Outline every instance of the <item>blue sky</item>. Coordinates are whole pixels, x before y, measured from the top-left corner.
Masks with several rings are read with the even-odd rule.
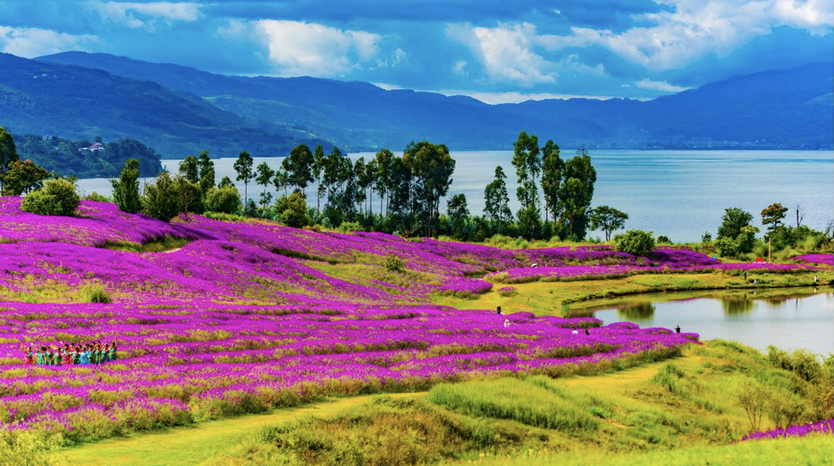
[[[79,0],[0,0],[0,51],[30,57],[72,50],[111,53],[148,61],[176,63],[224,74],[289,76],[311,76],[372,82],[386,88],[405,88],[469,95],[491,103],[568,96],[653,98],[735,75],[834,59],[834,0],[595,0],[545,1],[451,0],[434,1],[390,0],[383,2],[344,0],[276,1],[245,0],[184,2]]]

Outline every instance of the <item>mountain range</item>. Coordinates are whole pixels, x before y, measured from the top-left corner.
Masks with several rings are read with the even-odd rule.
[[[234,156],[243,149],[255,155],[284,155],[297,143],[335,145],[347,150],[375,150],[384,146],[397,151],[413,140],[441,141],[454,150],[509,149],[521,129],[538,135],[541,140],[552,139],[567,150],[582,146],[590,148],[775,148],[829,149],[834,143],[834,63],[818,63],[785,70],[774,70],[736,77],[649,101],[621,99],[600,100],[582,99],[531,101],[515,104],[490,105],[472,98],[406,90],[385,90],[371,84],[305,77],[289,78],[225,76],[178,65],[151,63],[113,55],[69,52],[29,60],[0,53],[0,124],[14,133],[52,134],[70,138],[127,137],[141,140],[168,158],[208,149],[213,155]]]

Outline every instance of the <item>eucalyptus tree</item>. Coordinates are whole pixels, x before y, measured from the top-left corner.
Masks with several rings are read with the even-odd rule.
[[[255,180],[257,184],[263,186],[263,190],[261,196],[260,204],[265,207],[271,203],[271,193],[267,193],[267,187],[271,182],[276,172],[270,168],[267,162],[263,162],[257,166]]]
[[[383,214],[383,201],[388,199],[387,195],[389,194],[392,184],[391,173],[394,155],[390,150],[384,148],[375,154],[375,159],[377,172],[376,179],[376,189],[380,196],[380,213],[387,217],[388,211],[388,207],[387,203]]]
[[[581,149],[576,156],[566,162],[558,195],[559,214],[558,225],[561,237],[571,237],[580,240],[586,236],[588,223],[588,211],[593,197],[596,172],[591,163],[591,159],[585,150]]]
[[[253,179],[253,169],[254,161],[249,153],[244,151],[239,154],[238,158],[234,164],[234,168],[237,173],[237,181],[243,181],[245,189],[244,198],[244,206],[248,205],[248,183]]]
[[[187,181],[191,183],[197,183],[199,180],[199,174],[198,161],[196,157],[192,155],[188,155],[179,165],[179,174]]]
[[[202,150],[198,158],[197,163],[199,174],[199,182],[204,198],[207,194],[209,189],[215,186],[215,167],[213,161],[210,159],[208,151]]]
[[[452,181],[452,177],[455,167],[455,162],[451,157],[447,147],[442,144],[433,144],[426,141],[410,143],[405,149],[403,159],[407,160],[412,170],[414,181],[414,194],[413,199],[421,214],[425,214],[426,224],[426,235],[436,237],[440,206],[440,201],[447,193]]]
[[[293,149],[288,157],[284,160],[291,184],[306,197],[305,191],[308,184],[314,181],[313,169],[314,161],[314,156],[308,146],[301,144]]]
[[[320,204],[321,196],[327,191],[322,183],[322,175],[324,170],[325,160],[325,153],[322,145],[318,144],[314,149],[312,171],[313,177],[316,184],[317,198],[317,212],[321,213]]]
[[[545,221],[547,221],[550,216],[555,223],[557,219],[559,201],[559,188],[562,180],[565,164],[560,155],[560,147],[549,139],[542,149],[542,188],[544,201]]]
[[[495,170],[494,175],[494,180],[486,185],[484,193],[485,203],[484,213],[489,220],[500,225],[503,225],[511,221],[513,217],[509,205],[509,198],[506,185],[506,176],[502,167],[498,166]]]

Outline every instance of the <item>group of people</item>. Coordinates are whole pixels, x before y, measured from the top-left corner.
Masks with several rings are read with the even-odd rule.
[[[105,343],[95,341],[87,344],[66,344],[55,346],[42,346],[38,348],[30,343],[30,347],[21,346],[27,365],[50,366],[99,364],[117,360],[117,347],[115,342]]]

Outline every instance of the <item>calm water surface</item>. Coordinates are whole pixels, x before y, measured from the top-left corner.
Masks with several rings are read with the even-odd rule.
[[[790,209],[787,222],[793,222],[795,204],[801,204],[806,212],[804,224],[816,229],[824,229],[828,221],[834,218],[834,153],[823,151],[652,151],[601,150],[591,152],[592,162],[598,172],[593,205],[609,205],[630,214],[627,228],[650,230],[667,236],[676,241],[697,241],[706,230],[714,236],[725,208],[739,207],[756,215],[756,225],[760,223],[758,213],[769,204],[779,202]],[[452,152],[456,167],[449,196],[459,193],[466,194],[470,210],[474,215],[483,212],[483,189],[493,178],[495,167],[501,165],[508,177],[508,188],[514,212],[519,207],[515,199],[515,173],[511,163],[512,151],[476,151],[472,152]],[[78,185],[83,191],[110,194],[110,183],[105,179],[84,179]],[[224,175],[234,179],[233,159],[215,159],[218,182]],[[280,164],[280,158],[255,158],[255,166],[265,160],[274,168]],[[177,171],[179,160],[163,160],[163,165],[171,171]],[[256,198],[262,187],[249,184],[250,197]],[[367,160],[373,157],[373,153],[359,153],[349,155],[354,160],[362,155]],[[572,152],[563,152],[563,158],[573,156]],[[310,195],[310,202],[315,205],[315,195]]]
[[[810,289],[785,290],[781,295],[767,295],[775,291],[731,293],[713,292],[713,297],[677,300],[675,294],[645,295],[626,300],[607,309],[595,311],[593,315],[607,323],[627,321],[633,322],[643,327],[658,327],[673,328],[679,324],[682,331],[699,333],[702,339],[723,339],[737,341],[765,352],[769,344],[785,350],[805,349],[818,354],[827,355],[834,352],[834,289]]]

